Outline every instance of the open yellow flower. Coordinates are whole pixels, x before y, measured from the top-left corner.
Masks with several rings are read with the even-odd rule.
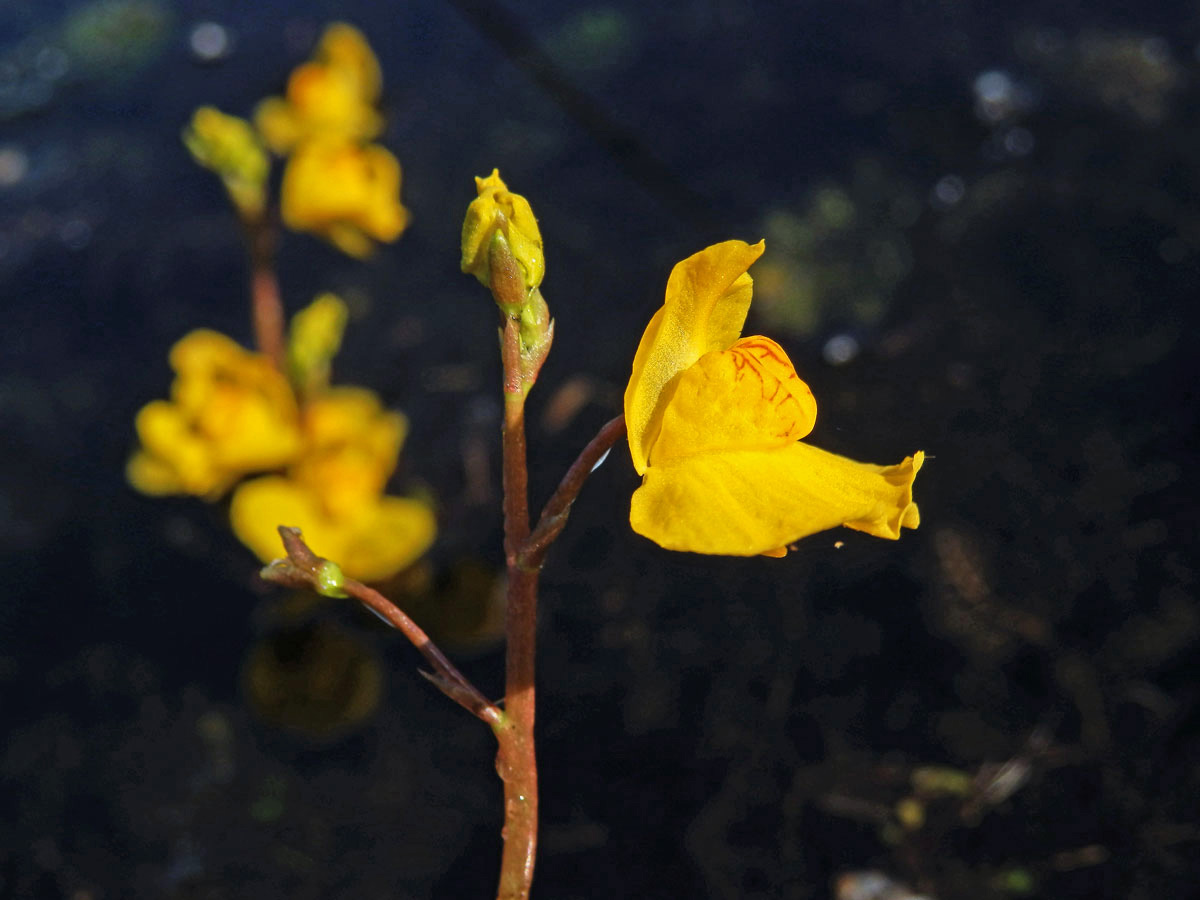
[[[374,392],[360,388],[333,388],[307,403],[303,412],[304,450],[285,476],[266,476],[243,483],[234,493],[229,514],[236,535],[265,562],[283,555],[277,525],[299,526],[312,551],[339,564],[347,575],[361,581],[380,581],[411,565],[429,548],[437,529],[432,509],[423,501],[383,495],[386,482],[395,469],[408,426],[402,415],[384,410]]]
[[[317,233],[346,253],[359,258],[367,257],[374,248],[374,241],[390,242],[396,240],[408,224],[408,212],[400,202],[401,172],[399,163],[391,153],[379,145],[360,146],[356,144],[318,140],[307,142],[297,148],[288,161],[282,184],[281,213],[284,224],[291,229]]]
[[[375,108],[381,90],[381,76],[378,62],[364,36],[354,27],[344,23],[335,23],[327,27],[310,61],[297,67],[289,78],[285,97],[271,97],[261,103],[255,113],[255,122],[266,144],[276,153],[281,155],[291,152],[296,145],[311,139],[362,141],[376,137],[382,129],[382,120]]]
[[[753,293],[748,268],[763,253],[764,245],[730,241],[709,247],[676,265],[669,278],[664,306],[652,317],[638,348],[624,401],[631,456],[644,483],[633,495],[630,520],[634,530],[666,548],[713,554],[783,556],[788,545],[803,537],[841,525],[890,539],[919,524],[918,508],[912,499],[912,483],[925,458],[920,451],[893,467],[861,463],[799,442],[815,425],[816,401],[780,346],[766,337],[739,338]]]
[[[296,458],[301,446],[298,413],[293,393],[286,380],[263,355],[247,351],[229,338],[214,331],[199,329],[179,340],[170,351],[169,361],[176,374],[169,401],[158,400],[146,405],[137,415],[136,426],[141,446],[127,465],[127,477],[134,488],[148,495],[190,494],[215,499],[243,475],[282,467]]]

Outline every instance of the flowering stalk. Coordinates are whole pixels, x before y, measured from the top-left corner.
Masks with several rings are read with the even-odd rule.
[[[275,240],[274,228],[268,214],[268,182],[270,163],[267,151],[252,125],[246,120],[223,113],[214,107],[205,106],[196,110],[182,135],[183,142],[197,163],[217,174],[221,180],[242,224],[251,268],[252,313],[257,349],[269,358],[280,373],[285,371],[284,314],[273,263]]]
[[[276,231],[265,212],[254,215],[243,214],[241,218],[250,268],[252,317],[256,349],[268,357],[279,371],[286,372],[285,316],[274,261]]]
[[[527,388],[522,374],[518,321],[507,316],[501,339],[504,379],[503,476],[505,548],[508,584],[506,610],[506,659],[505,722],[496,730],[499,746],[496,767],[504,783],[505,805],[504,844],[498,898],[506,900],[529,897],[536,854],[538,814],[538,788],[535,745],[533,731],[535,715],[535,657],[538,569],[520,566],[520,554],[529,533],[524,407]]]

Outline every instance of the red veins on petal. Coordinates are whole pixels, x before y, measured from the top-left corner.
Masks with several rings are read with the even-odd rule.
[[[728,349],[708,352],[681,374],[666,403],[660,433],[651,450],[651,463],[703,453],[783,447],[807,435],[815,422],[816,402],[806,384],[799,378],[783,350],[767,337],[751,337],[737,342]]]

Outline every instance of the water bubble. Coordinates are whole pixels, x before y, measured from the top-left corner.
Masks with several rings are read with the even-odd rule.
[[[829,365],[844,365],[856,358],[860,351],[860,346],[857,340],[851,334],[838,334],[828,339],[822,350],[822,356]]]
[[[1000,70],[988,70],[976,77],[974,84],[974,90],[977,98],[985,102],[992,103],[1004,102],[1013,95],[1013,83],[1011,78],[1007,73]]]
[[[1016,157],[1028,156],[1033,150],[1035,142],[1033,134],[1027,129],[1022,127],[1015,127],[1008,130],[1003,136],[1003,145],[1006,152],[1010,155]]]
[[[202,62],[215,62],[227,56],[231,50],[231,40],[228,30],[216,22],[206,21],[196,24],[192,29],[189,36],[189,46],[195,58]]]
[[[45,46],[38,51],[34,63],[38,77],[46,81],[58,81],[68,73],[70,66],[70,58],[66,52],[59,48],[51,46]]]
[[[0,146],[0,188],[13,186],[21,182],[28,173],[29,165],[29,157],[24,151],[17,147],[11,146]]]
[[[931,192],[931,202],[936,208],[947,209],[959,203],[964,197],[966,188],[964,180],[959,175],[949,174],[938,180]]]
[[[1013,115],[1018,105],[1016,87],[1011,77],[1005,72],[998,70],[991,70],[981,73],[975,80],[973,86],[976,102],[976,114],[983,121],[993,123],[1001,121]]]

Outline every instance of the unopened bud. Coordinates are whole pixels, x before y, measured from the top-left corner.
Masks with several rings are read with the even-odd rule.
[[[328,386],[332,361],[340,347],[348,316],[346,304],[334,294],[328,292],[318,296],[309,306],[298,312],[292,318],[288,344],[288,360],[293,383],[308,394],[313,394]]]
[[[493,236],[498,233],[504,236],[513,257],[520,267],[523,284],[527,291],[539,286],[544,276],[544,260],[541,233],[529,203],[523,196],[510,192],[498,173],[497,168],[486,178],[475,177],[478,197],[469,205],[463,224],[461,270],[473,274],[485,287],[493,288],[492,259]]]
[[[246,120],[223,113],[214,107],[206,106],[197,109],[182,136],[184,144],[198,163],[219,175],[240,215],[257,217],[262,214],[265,203],[265,188],[269,170],[269,159],[252,126]]]
[[[529,291],[524,282],[524,270],[516,258],[503,232],[498,229],[493,232],[489,247],[488,260],[489,287],[497,304],[506,316],[519,317],[527,304],[529,296]]]

